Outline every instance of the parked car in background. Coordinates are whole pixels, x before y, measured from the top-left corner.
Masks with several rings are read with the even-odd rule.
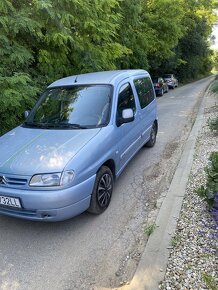
[[[161,77],[152,77],[152,79],[154,87],[156,94],[157,95],[163,96],[164,93],[167,93],[169,88],[168,89],[168,85],[166,81]]]
[[[163,77],[164,79],[167,83],[169,87],[170,88],[175,89],[173,88],[178,87],[178,81],[174,74],[165,74]]]
[[[150,76],[145,70],[121,70],[119,71],[108,71],[71,76],[56,81],[49,85],[29,114],[23,124],[0,137],[0,214],[31,220],[42,221],[58,221],[67,219],[77,215],[87,210],[95,214],[100,214],[109,206],[112,194],[114,182],[128,163],[140,148],[145,145],[151,147],[155,145],[158,128],[156,97]]]

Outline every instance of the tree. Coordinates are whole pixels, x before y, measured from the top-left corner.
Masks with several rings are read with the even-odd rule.
[[[0,55],[2,60],[0,64],[0,91],[2,100],[0,110],[0,123],[3,124],[0,129],[0,134],[13,127],[22,120],[22,112],[27,108],[32,106],[38,92],[49,83],[58,78],[77,73],[87,72],[95,70],[112,69],[116,69],[116,59],[129,52],[129,50],[116,41],[118,28],[121,15],[116,13],[116,8],[119,4],[119,0],[66,0],[60,1],[56,0],[52,1],[32,0],[27,1],[17,0],[5,0],[0,2],[0,32],[1,48]]]

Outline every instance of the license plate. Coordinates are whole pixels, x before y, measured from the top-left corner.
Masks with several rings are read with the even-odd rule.
[[[20,200],[17,198],[9,197],[5,196],[1,196],[0,194],[0,205],[2,205],[10,207],[21,208]]]

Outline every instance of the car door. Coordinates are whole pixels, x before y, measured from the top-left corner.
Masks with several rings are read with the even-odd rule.
[[[117,133],[120,135],[118,147],[120,163],[120,173],[124,167],[140,147],[141,141],[141,128],[139,120],[139,114],[137,105],[131,84],[130,82],[125,82],[119,85],[118,92],[117,100],[116,115],[116,119]],[[123,123],[119,121],[122,120],[122,110],[131,108],[134,111],[134,120],[128,123]]]
[[[145,144],[149,139],[151,130],[153,124],[156,119],[156,101],[155,94],[151,80],[149,76],[142,76],[135,78],[133,82],[134,84],[134,90],[135,88],[137,94],[140,107],[138,116],[139,118],[139,122],[141,125],[141,145]]]

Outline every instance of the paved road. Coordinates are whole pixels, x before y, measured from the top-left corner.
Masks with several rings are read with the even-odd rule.
[[[200,100],[212,78],[208,78],[173,90],[158,99],[159,121],[159,130],[156,147],[149,149],[142,149],[131,162],[118,180],[116,184],[111,204],[107,211],[98,217],[85,213],[73,219],[63,222],[50,224],[18,220],[6,217],[0,215],[0,290],[26,290],[43,289],[86,290],[118,287],[120,282],[131,279],[145,244],[144,230],[149,212],[155,208],[156,200],[161,193],[168,187],[181,153],[183,144],[187,137],[193,123]]]

